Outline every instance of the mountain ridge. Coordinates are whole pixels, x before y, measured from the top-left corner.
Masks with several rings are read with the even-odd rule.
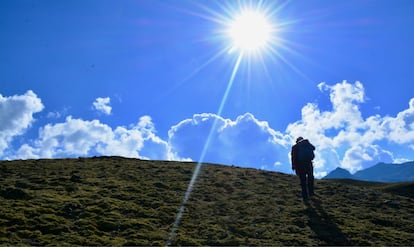
[[[388,182],[386,183],[395,182],[409,182],[414,181],[414,161],[409,161],[401,164],[385,163],[381,162],[371,167],[358,171],[354,174],[350,173],[345,169],[338,167],[326,175],[323,179],[351,179],[367,181],[376,182]]]

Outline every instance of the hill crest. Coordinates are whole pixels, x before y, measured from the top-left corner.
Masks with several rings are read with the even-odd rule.
[[[129,159],[118,157],[96,157],[92,158],[50,160],[0,161],[0,196],[2,207],[0,214],[0,244],[7,245],[159,245],[165,245],[196,164],[191,162],[155,161]],[[387,184],[329,180],[316,180],[316,191],[319,195],[306,205],[301,201],[299,181],[295,176],[274,172],[209,164],[204,164],[183,213],[176,235],[172,240],[172,245],[414,245],[413,234],[414,200],[408,195],[397,195],[401,188],[386,189]]]

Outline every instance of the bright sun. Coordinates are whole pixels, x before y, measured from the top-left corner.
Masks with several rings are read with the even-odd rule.
[[[259,11],[247,10],[236,16],[230,23],[228,30],[228,34],[232,41],[232,50],[235,49],[249,52],[256,51],[263,48],[267,46],[270,39],[272,29],[265,15]]]

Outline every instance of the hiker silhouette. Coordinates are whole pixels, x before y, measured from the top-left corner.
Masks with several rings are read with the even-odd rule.
[[[293,145],[291,151],[291,156],[292,170],[294,170],[299,178],[302,192],[302,197],[304,201],[307,201],[309,197],[314,195],[314,184],[313,165],[312,161],[314,157],[314,153],[315,147],[306,139],[302,137],[298,137],[296,140],[296,144]]]

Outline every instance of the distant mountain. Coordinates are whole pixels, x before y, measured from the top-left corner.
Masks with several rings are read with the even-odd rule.
[[[367,181],[380,182],[395,182],[414,181],[414,161],[399,164],[379,163],[378,164],[366,169],[359,171],[352,175],[347,170],[340,168],[334,170],[324,177],[324,179],[351,179]]]
[[[337,168],[331,172],[326,176],[325,175],[324,179],[344,179],[344,178],[348,179],[352,179],[353,177],[353,175],[347,170],[339,167]]]

